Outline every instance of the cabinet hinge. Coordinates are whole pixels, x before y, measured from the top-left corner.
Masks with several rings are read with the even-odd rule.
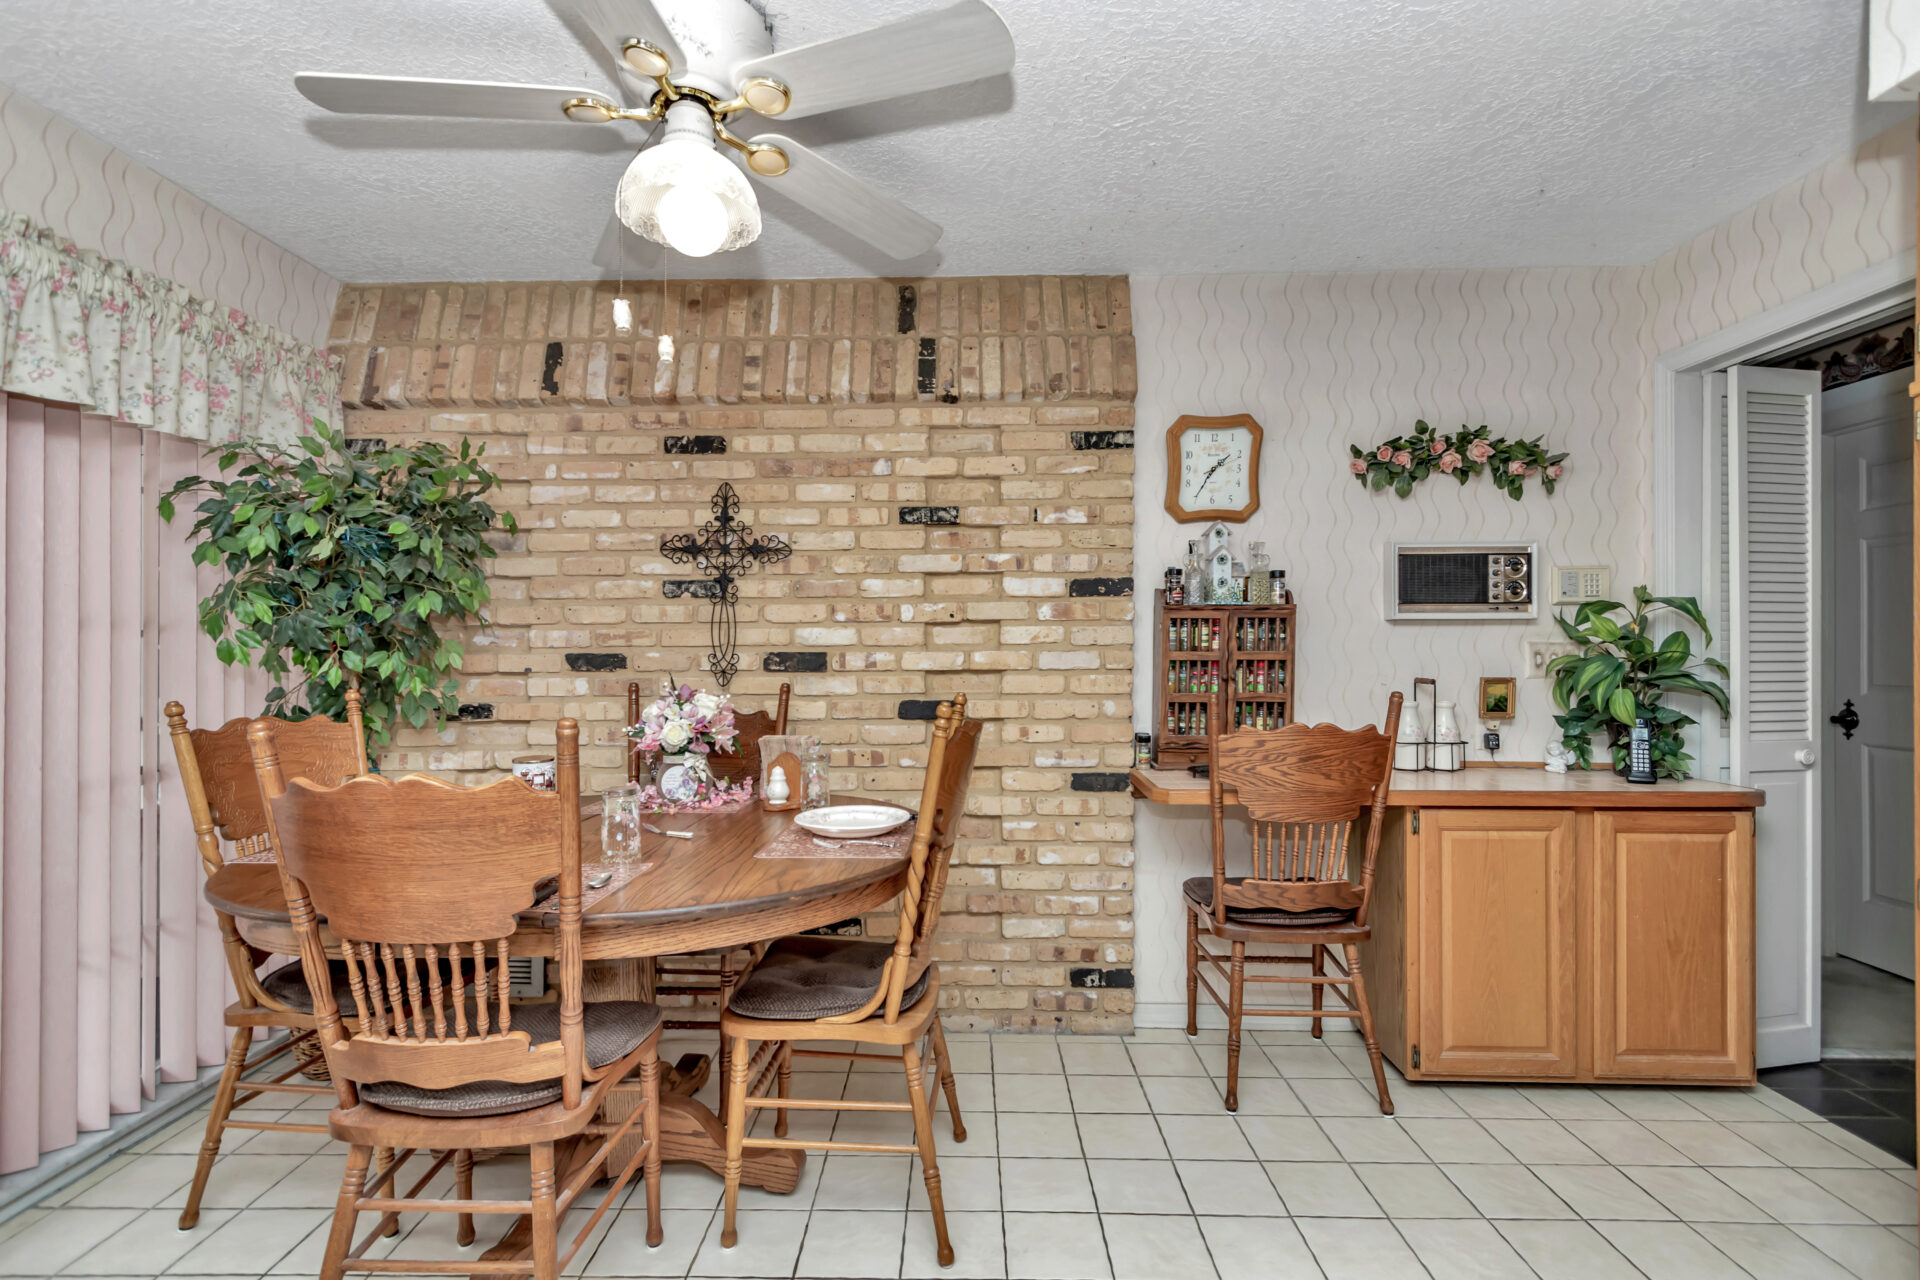
[[[1416,809],[1411,812],[1411,834],[1419,834],[1421,829],[1420,811]]]
[[[1420,1047],[1416,1044],[1411,1047],[1411,1067],[1417,1070],[1421,1065]]]

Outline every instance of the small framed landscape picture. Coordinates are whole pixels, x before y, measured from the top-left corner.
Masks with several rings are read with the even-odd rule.
[[[1482,677],[1479,686],[1479,717],[1486,720],[1511,719],[1515,714],[1514,705],[1517,689],[1516,681],[1511,677]]]

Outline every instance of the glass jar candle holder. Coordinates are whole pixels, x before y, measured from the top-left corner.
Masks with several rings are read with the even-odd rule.
[[[825,807],[831,803],[831,788],[828,749],[816,739],[805,746],[801,755],[802,789],[802,809],[809,809]]]
[[[642,844],[643,828],[642,788],[638,784],[622,783],[603,792],[601,822],[601,861],[610,864],[629,865],[638,864],[644,869]]]

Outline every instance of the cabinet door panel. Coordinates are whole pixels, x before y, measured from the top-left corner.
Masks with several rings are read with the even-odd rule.
[[[1688,1077],[1741,1080],[1752,1078],[1754,1063],[1752,940],[1753,919],[1752,816],[1744,812],[1596,812],[1593,858],[1593,1046],[1596,1077]]]
[[[1563,810],[1429,810],[1421,814],[1420,858],[1421,1017],[1418,1038],[1422,1075],[1497,1077],[1568,1077],[1576,1072],[1576,912],[1574,814]]]

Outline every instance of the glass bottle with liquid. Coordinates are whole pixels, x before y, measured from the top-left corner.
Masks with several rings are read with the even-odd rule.
[[[1266,552],[1264,542],[1253,542],[1247,560],[1247,603],[1263,605],[1274,603],[1271,559]]]

